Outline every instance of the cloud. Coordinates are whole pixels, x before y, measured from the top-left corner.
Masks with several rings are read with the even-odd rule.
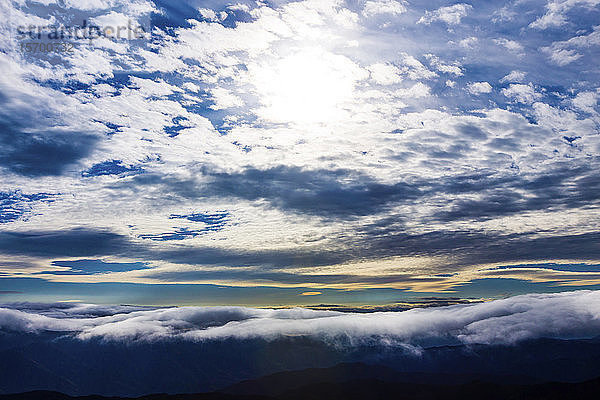
[[[597,112],[596,107],[598,103],[599,94],[595,92],[579,92],[576,96],[572,101],[574,106],[581,110],[592,114]]]
[[[476,95],[486,93],[490,93],[492,90],[492,86],[487,82],[476,82],[472,83],[469,83],[467,87],[470,93]]]
[[[580,51],[596,46],[600,46],[600,25],[593,27],[591,32],[589,34],[576,36],[564,41],[558,41],[554,42],[549,46],[542,48],[542,51],[548,54],[551,61],[560,66],[565,66],[585,56]]]
[[[461,21],[468,13],[473,7],[471,5],[463,3],[459,3],[451,6],[442,7],[436,10],[432,11],[426,11],[424,15],[418,20],[417,24],[424,24],[428,25],[435,21],[440,21],[444,22],[449,25],[458,25]]]
[[[296,167],[278,166],[264,170],[248,168],[236,173],[206,171],[207,185],[202,185],[198,183],[166,179],[157,176],[141,175],[133,178],[134,183],[140,185],[157,185],[165,190],[190,198],[220,196],[229,196],[254,201],[263,199],[278,208],[312,214],[335,217],[346,217],[369,214],[393,201],[419,197],[419,190],[409,182],[399,182],[391,185],[378,183],[371,178],[348,170],[306,170]],[[420,91],[411,91],[411,95],[421,95]]]
[[[0,233],[0,251],[6,254],[36,256],[40,257],[67,256],[79,257],[84,256],[105,255],[121,252],[129,243],[128,238],[109,231],[96,229],[87,230],[82,228],[69,229],[71,230],[53,231],[5,232]]]
[[[386,64],[378,63],[370,66],[368,68],[370,72],[371,79],[378,84],[387,85],[402,82],[401,70],[397,67],[390,64]]]
[[[15,174],[33,177],[59,175],[65,172],[67,168],[90,154],[98,142],[98,137],[84,132],[31,126],[20,121],[16,121],[11,117],[0,115],[0,166],[6,170]]]
[[[6,72],[0,79],[0,161],[0,167],[6,172],[27,177],[40,177],[61,175],[93,152],[99,143],[100,137],[93,129],[89,122],[81,119],[85,106],[68,113],[69,117],[65,118],[66,111],[80,103],[76,100],[69,98],[63,93],[47,88],[43,88],[22,77],[22,67],[13,66],[4,52],[0,57],[0,64]]]
[[[552,27],[559,27],[568,23],[567,14],[572,9],[576,7],[584,7],[588,9],[591,9],[600,4],[600,1],[596,0],[549,0],[546,6],[547,11],[545,14],[529,24],[529,28],[542,29],[546,29]]]
[[[101,306],[62,304],[55,311],[19,305],[0,308],[0,327],[5,330],[24,332],[61,331],[75,336],[81,340],[99,339],[120,341],[149,341],[177,339],[195,341],[262,338],[268,340],[290,335],[310,337],[332,343],[357,343],[363,341],[383,340],[388,344],[401,346],[406,345],[462,343],[511,344],[527,339],[544,338],[583,338],[596,336],[600,325],[600,291],[579,291],[554,294],[531,294],[483,303],[411,310],[402,312],[350,313],[301,309],[256,309],[240,307],[189,307],[143,310],[134,308]]]
[[[531,83],[528,84],[510,84],[508,88],[502,89],[502,94],[507,97],[511,98],[518,102],[527,104],[531,104],[538,99],[542,97],[535,89]]]
[[[559,66],[563,66],[571,63],[581,58],[583,55],[578,53],[572,49],[554,49],[546,48],[546,52],[548,52],[551,60]]]
[[[441,61],[440,58],[432,54],[427,54],[426,56],[433,67],[437,69],[440,72],[448,74],[452,74],[456,76],[463,76],[463,71],[460,66],[459,62],[455,62],[451,64],[446,64]]]
[[[501,46],[513,53],[522,56],[524,51],[524,48],[522,44],[516,41],[507,39],[505,38],[500,38],[498,39],[493,39],[493,40],[496,44]]]
[[[501,79],[500,81],[501,83],[508,82],[521,82],[525,79],[526,73],[522,71],[514,70],[508,74]]]
[[[0,192],[0,224],[12,222],[25,217],[25,219],[30,212],[34,204],[39,203],[50,203],[55,200],[54,198],[57,194],[43,193],[26,194],[17,189],[12,191],[4,192]]]
[[[367,17],[382,14],[398,15],[406,12],[407,10],[405,1],[387,0],[377,0],[375,1],[367,1],[364,6],[362,13]]]

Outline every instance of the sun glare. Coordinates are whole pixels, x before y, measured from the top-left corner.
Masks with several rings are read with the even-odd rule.
[[[262,107],[259,111],[262,117],[270,121],[288,123],[324,123],[338,120],[345,115],[344,104],[351,99],[356,82],[364,77],[361,68],[345,56],[338,55],[319,49],[304,49],[282,58],[269,65],[264,64],[250,72],[258,93]]]

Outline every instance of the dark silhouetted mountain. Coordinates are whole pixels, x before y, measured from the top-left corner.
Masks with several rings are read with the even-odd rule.
[[[579,383],[507,384],[474,381],[467,383],[443,384],[433,384],[402,382],[410,376],[395,372],[385,367],[369,366],[362,364],[345,364],[326,369],[310,369],[299,371],[279,373],[252,381],[243,382],[228,389],[230,393],[219,392],[192,394],[154,394],[140,397],[136,400],[353,400],[375,399],[446,400],[466,400],[475,399],[498,400],[514,399],[527,400],[553,400],[576,399],[581,400],[596,399],[600,388],[600,378]],[[36,391],[19,394],[0,395],[0,400],[125,400],[129,398],[93,396],[73,397],[57,392]],[[376,374],[383,374],[379,379],[368,377]],[[240,392],[235,394],[230,391]]]
[[[467,383],[476,380],[487,383],[529,384],[543,382],[580,382],[600,376],[600,340],[551,340],[543,339],[523,342],[513,346],[465,345],[426,348],[418,353],[398,346],[387,346],[380,343],[335,345],[304,337],[286,337],[270,340],[257,339],[239,340],[233,339],[195,342],[174,340],[149,342],[143,340],[126,342],[84,340],[49,332],[39,335],[0,333],[0,393],[10,394],[39,390],[51,390],[71,395],[140,396],[152,393],[204,393],[227,389],[228,393],[279,395],[281,390],[303,386],[329,383],[296,376],[301,369],[326,368],[317,375],[348,376],[347,380],[381,380],[398,384],[448,384]],[[282,379],[289,379],[285,384],[266,383],[264,387],[279,388],[275,391],[239,391],[240,386],[253,384],[238,382],[260,378],[283,372]],[[368,373],[347,363],[361,363],[371,365]],[[344,363],[346,367],[328,368]]]
[[[525,376],[502,375],[466,374],[452,374],[413,372],[400,372],[389,367],[378,365],[369,365],[361,363],[344,363],[328,368],[313,368],[296,371],[282,372],[270,375],[254,380],[246,380],[222,390],[223,393],[254,395],[265,395],[275,397],[310,385],[327,384],[340,384],[353,381],[378,381],[398,383],[433,385],[458,385],[476,382],[497,383],[502,384],[506,382],[530,384],[540,383],[533,378]]]

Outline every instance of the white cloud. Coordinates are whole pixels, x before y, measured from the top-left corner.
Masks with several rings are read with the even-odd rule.
[[[218,110],[225,109],[233,107],[240,107],[244,105],[244,103],[242,99],[234,94],[230,91],[222,87],[219,87],[211,89],[212,98],[216,104],[210,106],[211,109]]]
[[[418,20],[417,24],[430,24],[435,21],[440,21],[444,22],[449,25],[455,25],[459,24],[472,8],[469,4],[461,3],[450,6],[442,7],[436,10],[432,11],[426,11],[424,15]]]
[[[546,29],[550,27],[558,27],[567,24],[567,18],[566,13],[573,8],[578,6],[590,9],[600,4],[600,0],[550,0],[546,6],[547,12],[542,16],[538,18],[529,25],[530,28],[541,29]]]
[[[401,312],[381,312],[365,314],[316,311],[300,308],[275,310],[238,307],[185,307],[147,310],[116,308],[113,315],[95,316],[98,311],[92,306],[79,305],[77,309],[71,311],[63,305],[63,309],[49,312],[37,307],[28,307],[24,311],[0,307],[0,327],[6,330],[30,332],[49,330],[68,332],[83,340],[95,338],[121,341],[138,340],[147,341],[177,339],[197,341],[209,340],[261,338],[270,339],[288,335],[300,335],[324,340],[329,343],[339,338],[351,339],[351,342],[382,339],[398,345],[418,345],[424,342],[442,344],[452,342],[498,344],[510,344],[524,340],[544,337],[557,338],[579,338],[596,336],[600,325],[600,291],[579,291],[554,294],[529,294],[485,303],[413,310]],[[104,306],[102,312],[110,311],[110,307]]]
[[[526,104],[530,104],[541,97],[541,94],[537,93],[535,89],[531,83],[527,84],[512,84],[507,88],[502,89],[503,95],[512,99],[518,102]]]
[[[500,81],[501,83],[508,82],[521,82],[525,79],[526,73],[522,71],[514,70],[508,74],[501,79]]]
[[[592,143],[597,136],[594,132],[596,131],[596,123],[591,119],[582,119],[578,113],[568,109],[562,109],[558,107],[553,107],[547,104],[540,102],[533,103],[533,113],[539,125],[546,127],[555,132],[575,136],[579,136],[583,137],[583,143]]]
[[[557,65],[562,66],[569,64],[585,56],[577,51],[580,50],[600,45],[600,25],[593,27],[593,31],[586,35],[576,36],[565,41],[554,42],[548,47],[543,47],[542,50],[549,55],[551,60]]]
[[[596,92],[587,91],[589,92],[582,92],[578,93],[576,97],[572,101],[573,105],[577,108],[583,111],[590,113],[595,113],[598,99],[600,95]]]
[[[432,66],[440,72],[448,74],[452,74],[456,76],[463,76],[463,71],[460,66],[458,62],[449,63],[445,63],[441,61],[439,57],[438,57],[433,54],[427,54],[424,56],[428,59]]]
[[[431,79],[437,76],[437,74],[426,67],[418,60],[414,57],[406,53],[403,53],[403,58],[402,63],[404,64],[402,68],[402,72],[408,76],[412,80]]]
[[[495,43],[499,45],[516,54],[521,55],[523,54],[524,48],[519,42],[512,40],[511,40],[504,38],[499,38],[493,40]]]
[[[548,51],[550,58],[556,65],[563,66],[569,64],[583,57],[583,55],[578,53],[574,50],[570,49],[569,50],[565,49],[557,49]]]
[[[464,48],[469,49],[471,49],[475,47],[475,46],[478,42],[478,38],[474,37],[468,37],[459,41],[459,45]]]
[[[402,98],[419,98],[426,97],[430,95],[430,88],[426,85],[420,82],[418,82],[409,88],[403,89],[399,89],[394,93],[398,96]]]
[[[470,93],[476,95],[480,94],[489,93],[492,91],[492,86],[487,82],[476,82],[472,83],[469,83],[467,87]]]
[[[198,10],[202,17],[210,21],[219,21],[223,18],[221,14],[217,14],[214,10],[210,9],[203,8],[199,8]],[[227,15],[226,13],[225,16]]]
[[[381,14],[399,15],[407,11],[405,1],[387,0],[376,0],[374,1],[368,1],[366,2],[362,12],[364,16],[368,17]]]
[[[391,64],[376,63],[368,67],[371,75],[371,78],[375,83],[383,85],[388,85],[401,82],[402,80],[401,72],[399,68]]]

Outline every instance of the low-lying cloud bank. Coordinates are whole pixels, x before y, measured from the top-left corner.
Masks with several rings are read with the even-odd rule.
[[[9,304],[0,308],[0,330],[27,333],[56,331],[75,336],[80,340],[141,341],[180,340],[198,341],[232,339],[274,339],[291,336],[303,336],[328,342],[354,344],[376,341],[398,346],[452,343],[512,344],[522,340],[545,337],[570,339],[600,336],[600,291],[575,291],[555,294],[530,294],[482,303],[394,312],[380,312],[365,314],[300,309],[259,309],[240,307],[195,307],[151,308],[124,306],[107,306],[76,304]]]

